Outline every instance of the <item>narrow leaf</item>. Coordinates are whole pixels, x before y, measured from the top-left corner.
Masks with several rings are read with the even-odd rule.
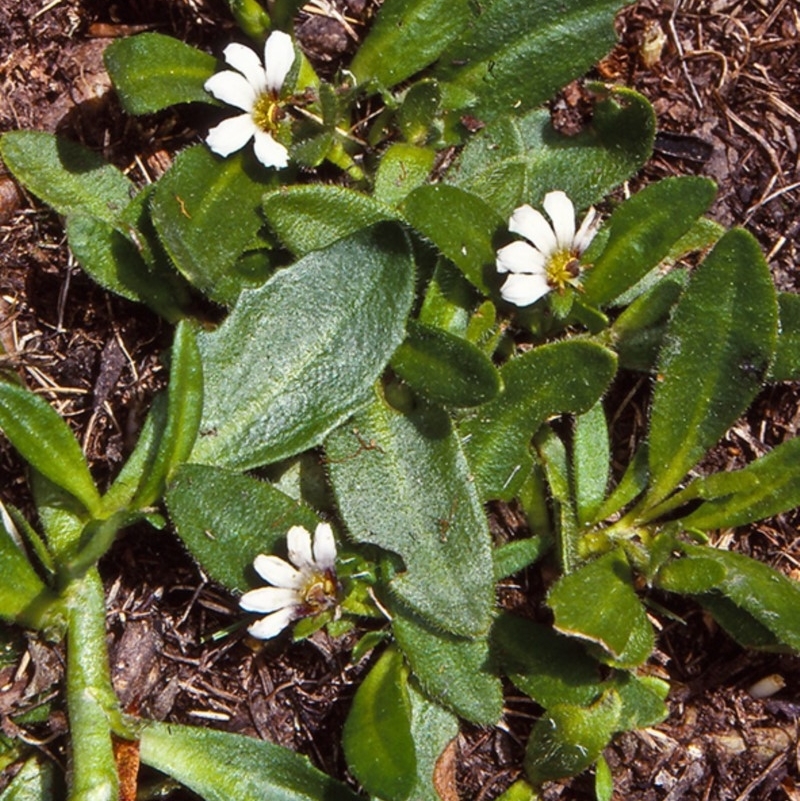
[[[572,470],[577,518],[580,524],[587,524],[593,520],[605,497],[609,478],[610,446],[608,428],[602,403],[597,403],[589,411],[575,418],[572,459]]]
[[[53,763],[36,757],[31,757],[23,765],[17,774],[0,795],[0,801],[49,801],[55,797],[54,775],[55,768]]]
[[[320,443],[326,434],[369,399],[372,386],[403,337],[405,322],[412,300],[414,274],[408,240],[396,226],[376,226],[309,255],[288,269],[282,270],[258,290],[245,290],[232,313],[216,331],[197,335],[205,378],[204,412],[199,437],[190,461],[245,469],[274,462]]]
[[[780,322],[775,358],[768,377],[774,381],[795,381],[800,380],[800,295],[782,292],[778,294]]]
[[[160,34],[150,32],[112,42],[104,53],[104,63],[126,112],[136,115],[151,113],[179,103],[193,102],[214,103],[213,99],[203,88],[205,81],[214,73],[217,63],[213,57],[174,38]]]
[[[777,332],[777,309],[776,296],[767,264],[755,239],[743,230],[732,230],[722,238],[694,274],[671,319],[657,369],[661,378],[656,385],[651,413],[649,447],[650,487],[646,498],[651,506],[666,496],[747,407],[761,387],[773,355]]]
[[[390,801],[404,801],[410,794],[416,780],[416,756],[411,731],[411,711],[407,685],[408,670],[399,651],[390,647],[379,659],[358,688],[345,724],[342,739],[346,759],[350,770],[369,793]]]

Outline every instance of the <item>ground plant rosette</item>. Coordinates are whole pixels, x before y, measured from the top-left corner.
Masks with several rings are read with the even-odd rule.
[[[141,187],[84,145],[41,131],[15,130],[0,137],[0,157],[22,186],[62,216],[69,247],[80,267],[105,290],[146,306],[173,328],[166,389],[155,397],[125,465],[108,484],[97,481],[75,435],[56,410],[7,369],[0,383],[0,428],[25,463],[35,516],[7,504],[0,528],[0,616],[8,625],[66,645],[64,705],[70,729],[65,772],[23,739],[3,733],[0,756],[17,770],[0,799],[133,799],[140,765],[161,777],[152,798],[180,784],[206,799],[451,801],[438,769],[461,724],[504,725],[504,686],[532,699],[539,711],[526,743],[520,778],[500,796],[507,801],[537,798],[547,783],[593,769],[596,798],[611,799],[614,777],[602,754],[616,735],[662,722],[670,685],[650,667],[659,623],[677,594],[698,606],[744,648],[800,652],[799,583],[755,559],[712,545],[708,532],[741,526],[800,506],[800,439],[790,438],[739,469],[717,473],[699,465],[767,384],[800,379],[800,301],[776,290],[757,241],[743,227],[727,230],[707,217],[716,188],[706,177],[669,177],[619,201],[607,198],[651,157],[656,118],[646,99],[630,89],[588,81],[592,118],[576,136],[558,132],[544,104],[611,49],[620,1],[384,0],[351,60],[321,77],[291,34],[298,1],[228,0],[236,34],[210,54],[156,32],[116,40],[105,52],[106,67],[125,112],[142,116],[189,103],[205,108],[207,124],[157,181]],[[112,685],[106,648],[106,603],[97,565],[122,531],[138,523],[178,537],[208,578],[238,600],[242,615],[222,634],[285,648],[320,631],[353,638],[349,660],[366,665],[340,736],[347,776],[329,777],[304,757],[275,744],[211,728],[148,720],[120,703]],[[608,392],[634,375],[650,383],[646,431],[633,442],[622,469],[613,455],[622,437]],[[498,585],[539,566],[548,579],[542,603],[499,604]],[[515,508],[526,522],[525,534],[503,542],[491,534],[490,517],[501,504]]]

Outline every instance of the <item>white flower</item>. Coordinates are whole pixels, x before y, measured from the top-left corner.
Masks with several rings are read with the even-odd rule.
[[[311,534],[301,526],[293,526],[287,534],[287,541],[289,562],[272,555],[258,555],[254,561],[254,568],[261,577],[272,586],[261,588],[247,592],[240,599],[240,607],[247,611],[267,614],[248,627],[249,634],[260,639],[269,639],[275,637],[295,619],[324,611],[336,605],[339,587],[335,573],[336,546],[332,530],[328,523],[319,523],[315,530],[312,549]]]
[[[562,190],[547,193],[542,204],[552,223],[552,227],[540,212],[526,204],[515,209],[509,221],[509,230],[524,237],[528,241],[515,241],[497,251],[496,266],[499,273],[509,273],[500,291],[505,300],[518,306],[530,305],[553,289],[561,291],[568,285],[573,285],[579,273],[579,258],[591,242],[597,230],[596,211],[590,208],[576,234],[575,227],[575,210],[572,202]]]
[[[256,158],[266,167],[283,168],[288,165],[288,149],[273,137],[284,114],[279,95],[286,77],[294,61],[295,54],[291,36],[277,30],[269,36],[265,44],[263,66],[257,53],[248,47],[237,43],[228,44],[223,53],[225,61],[237,71],[227,70],[214,74],[204,85],[205,89],[216,98],[240,109],[246,113],[225,120],[209,131],[206,142],[214,152],[224,157],[242,148],[253,138]]]

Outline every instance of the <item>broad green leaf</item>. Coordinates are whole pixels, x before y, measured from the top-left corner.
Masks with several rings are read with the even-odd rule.
[[[408,142],[417,145],[423,145],[436,136],[440,125],[437,125],[437,119],[440,115],[441,92],[437,82],[430,80],[422,80],[413,84],[406,92],[397,115],[397,124],[404,139]]]
[[[431,172],[436,154],[434,150],[405,143],[395,143],[388,148],[381,158],[375,180],[374,196],[379,201],[394,208],[412,191],[424,183]]]
[[[416,780],[416,753],[411,731],[411,708],[407,684],[408,670],[399,651],[390,647],[384,652],[357,689],[342,735],[342,744],[349,769],[368,792],[388,801],[403,801],[409,797]]]
[[[466,340],[442,329],[426,325],[410,319],[408,323],[407,336],[392,356],[391,365],[396,374],[424,397],[447,406],[464,407],[477,406],[495,397],[500,389],[499,373],[490,360],[483,352]]]
[[[113,224],[129,203],[133,185],[118,169],[107,163],[97,154],[74,142],[40,131],[12,131],[3,134],[0,140],[0,155],[8,168],[25,187],[62,215],[85,214]]]
[[[15,384],[0,382],[0,428],[26,462],[59,487],[74,497],[90,512],[97,512],[99,505],[99,495],[80,447],[71,430],[54,409],[41,398],[28,390]]]
[[[674,307],[688,282],[688,273],[684,270],[674,270],[666,275],[657,283],[634,300],[615,321],[610,332],[614,348],[619,355],[621,368],[646,371],[652,370],[657,360],[660,349],[663,343],[668,321]]]
[[[439,760],[448,745],[457,737],[459,730],[458,720],[453,714],[431,700],[415,686],[415,682],[409,682],[408,689],[411,706],[411,732],[416,752],[416,781],[409,797],[417,801],[443,801],[434,780]]]
[[[471,283],[483,292],[488,293],[487,277],[493,274],[495,257],[494,237],[503,226],[503,219],[479,197],[457,187],[444,184],[423,185],[412,192],[401,205],[401,209],[408,222],[435,245],[440,252],[458,266]]]
[[[609,690],[591,706],[585,707],[562,703],[550,707],[534,726],[526,750],[524,765],[529,780],[536,786],[548,781],[576,775],[590,766],[599,756],[617,730],[622,708],[622,702],[617,692]]]
[[[604,248],[594,262],[592,269],[586,272],[583,287],[585,301],[598,306],[606,305],[633,286],[663,259],[677,240],[689,231],[698,218],[707,210],[714,198],[716,187],[711,180],[695,176],[668,178],[650,185],[627,200],[613,213],[607,224],[609,235]]]
[[[277,274],[259,290],[244,290],[234,310],[217,330],[197,335],[205,379],[203,421],[191,461],[245,469],[277,461],[320,443],[326,434],[370,399],[373,384],[404,336],[405,321],[412,301],[414,274],[408,239],[395,225],[379,225],[338,242],[324,250],[315,252]]]
[[[724,580],[727,574],[724,566],[713,555],[705,556],[697,556],[692,558],[688,557],[670,560],[659,570],[656,580],[657,585],[660,589],[681,594],[697,594],[711,591],[720,585]]]
[[[29,480],[39,521],[46,537],[48,549],[56,563],[74,551],[87,522],[87,514],[83,505],[70,494],[36,470],[31,470]]]
[[[182,307],[183,298],[176,297],[169,283],[151,274],[134,240],[104,220],[79,214],[67,217],[66,230],[71,251],[84,271],[98,284],[109,291],[133,301],[143,303],[169,322],[176,323],[184,314]]]
[[[272,801],[359,801],[360,797],[344,785],[313,767],[306,757],[270,742],[236,734],[193,726],[146,721],[140,731],[140,755],[142,762],[175,779],[208,801],[263,801],[268,798]]]
[[[512,784],[503,794],[497,797],[496,801],[539,801],[540,795],[531,786],[528,782],[523,779],[519,779]]]
[[[498,397],[481,407],[475,415],[461,423],[460,430],[471,467],[483,501],[494,498],[509,499],[526,476],[530,465],[529,443],[536,430],[549,416],[562,412],[582,413],[588,410],[606,389],[615,372],[616,360],[611,352],[598,345],[584,341],[573,340],[540,346],[510,360],[500,371],[504,388]]]
[[[687,544],[680,545],[685,555],[675,562],[667,564],[658,574],[657,584],[669,590],[694,593],[696,589],[691,586],[684,590],[676,579],[675,572],[682,561],[698,562],[705,567],[710,562],[715,562],[724,569],[724,577],[717,581],[712,592],[697,594],[697,599],[706,606],[724,627],[728,628],[728,618],[735,615],[724,615],[725,607],[720,605],[723,614],[717,615],[716,596],[720,595],[735,606],[746,617],[750,617],[780,642],[800,652],[800,618],[796,612],[800,607],[800,584],[766,565],[744,555],[710,547]]]
[[[496,0],[484,8],[477,22],[452,46],[446,50],[434,71],[436,77],[461,91],[465,90],[477,96],[477,104],[470,111],[486,121],[517,112],[523,113],[549,99],[559,89],[586,72],[614,46],[616,39],[614,28],[615,14],[626,4],[624,0],[545,0],[533,3],[528,0]]]
[[[419,322],[442,329],[457,336],[466,337],[470,324],[472,310],[477,301],[477,293],[461,272],[450,262],[443,258],[438,258],[431,278],[427,285],[423,302],[419,314]]]
[[[203,407],[203,376],[201,360],[194,331],[189,323],[182,322],[176,327],[171,352],[169,382],[167,398],[166,421],[158,450],[134,496],[132,503],[136,509],[153,505],[162,495],[166,484],[173,476],[177,468],[188,459],[197,436]]]
[[[617,730],[623,732],[656,725],[664,720],[670,714],[665,702],[670,689],[670,683],[653,676],[639,676],[629,673],[618,673],[608,681],[618,693],[622,702],[622,708]]]
[[[592,522],[605,497],[609,478],[610,448],[609,435],[603,403],[599,402],[585,413],[575,418],[573,437],[572,468],[576,512],[579,523],[583,525]]]
[[[404,415],[380,399],[375,401],[347,425],[339,428],[325,441],[330,476],[342,517],[353,540],[375,544],[402,557],[405,570],[390,583],[390,589],[419,615],[434,626],[458,635],[477,636],[488,630],[494,601],[491,544],[486,518],[478,499],[468,466],[446,414],[435,407],[420,406]]]
[[[784,292],[780,292],[778,296],[780,321],[775,358],[770,370],[768,378],[773,381],[795,381],[800,380],[800,295]]]
[[[206,573],[231,591],[245,591],[255,579],[252,567],[253,559],[260,553],[270,554],[284,546],[286,534],[291,526],[300,525],[313,532],[318,520],[313,511],[278,490],[268,483],[248,476],[213,467],[188,464],[179,468],[166,496],[167,507],[178,535]]]
[[[96,569],[92,569],[85,576],[71,584],[68,597],[69,611],[67,642],[67,708],[70,728],[71,758],[69,801],[83,801],[90,798],[99,801],[113,801],[117,798],[118,786],[117,768],[112,747],[110,714],[114,713],[117,702],[111,683],[106,644],[105,607],[102,583]]]
[[[500,666],[516,687],[545,708],[561,703],[588,705],[597,699],[603,690],[598,663],[588,655],[579,643],[537,623],[505,613],[499,616],[493,627],[492,637]]]
[[[265,196],[263,202],[263,211],[268,222],[284,245],[297,256],[304,256],[310,252],[324,248],[342,238],[381,221],[397,219],[398,215],[390,206],[358,191],[332,185],[314,184],[283,187]]]
[[[563,136],[551,126],[550,111],[537,109],[521,118],[505,117],[493,122],[471,139],[454,167],[448,173],[447,180],[480,197],[504,218],[508,218],[514,209],[522,203],[540,204],[548,190],[564,190],[580,210],[598,201],[643,166],[651,154],[656,124],[653,109],[643,96],[629,89],[603,90],[595,107],[591,126],[575,136]]]
[[[392,604],[392,629],[399,647],[405,655],[413,674],[428,697],[467,720],[482,725],[493,725],[501,718],[503,704],[502,685],[492,669],[487,637],[473,639],[459,638],[426,625],[423,621],[396,604]]]
[[[371,79],[386,87],[397,84],[413,75],[435,61],[450,43],[466,28],[473,18],[473,11],[469,0],[387,0],[382,5],[368,35],[360,45],[350,67],[359,84]]]
[[[20,545],[13,536],[13,524],[1,506],[3,519],[0,523],[0,618],[8,622],[14,622],[37,628],[42,622],[42,614],[54,599],[35,571]]]
[[[741,646],[748,649],[779,653],[788,651],[786,645],[771,631],[745,610],[727,597],[716,593],[695,596],[695,598],[723,629]]]
[[[157,33],[149,32],[112,42],[104,53],[104,63],[126,112],[136,115],[151,113],[179,103],[195,102],[214,103],[213,99],[203,88],[204,83],[215,71],[217,63],[213,57],[186,44],[177,39]]]
[[[239,274],[235,268],[238,259],[255,238],[263,223],[260,211],[261,196],[278,181],[274,173],[262,170],[247,153],[221,160],[203,145],[181,152],[168,172],[158,182],[151,201],[152,219],[163,246],[177,268],[188,281],[213,300],[233,304],[242,289],[251,284],[246,275]]]
[[[740,470],[715,474],[695,480],[685,491],[688,498],[702,498],[707,500],[681,521],[683,526],[705,530],[720,528],[731,528],[769,517],[794,508],[800,504],[800,437],[796,437],[777,446],[767,454]]]
[[[773,355],[777,332],[777,309],[776,296],[767,264],[755,239],[744,230],[733,230],[723,236],[692,277],[671,318],[658,364],[659,380],[656,384],[651,411],[649,446],[650,487],[646,499],[651,506],[664,498],[749,405],[762,385]]]
[[[635,592],[631,570],[625,557],[619,549],[598,558],[572,573],[561,578],[552,588],[548,597],[548,603],[555,615],[555,629],[563,633],[599,645],[607,655],[603,658],[614,666],[624,668],[634,667],[644,662],[650,655],[654,646],[654,634],[644,609]]]
[[[45,761],[37,757],[31,757],[24,764],[13,779],[0,795],[0,801],[50,801],[55,797],[54,776],[54,764],[50,761]]]

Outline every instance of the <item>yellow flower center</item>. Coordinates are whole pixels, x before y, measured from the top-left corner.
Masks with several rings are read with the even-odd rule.
[[[252,112],[252,118],[258,128],[269,134],[277,130],[278,124],[285,114],[278,99],[272,93],[267,92],[260,95],[255,101]]]
[[[551,256],[546,265],[547,280],[547,284],[561,293],[567,286],[575,284],[575,280],[580,273],[580,263],[574,252],[568,249],[564,249],[558,251]]]
[[[336,604],[339,587],[335,575],[330,572],[315,573],[310,577],[303,591],[303,600],[304,614],[313,615],[330,608]]]

